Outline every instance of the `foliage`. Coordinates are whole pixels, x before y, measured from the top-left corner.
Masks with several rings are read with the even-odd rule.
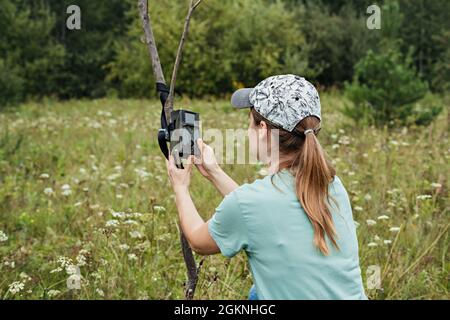
[[[415,108],[414,103],[423,98],[428,90],[426,82],[422,81],[412,66],[410,57],[404,58],[396,49],[389,49],[385,52],[375,53],[371,51],[356,65],[354,78],[352,83],[346,85],[346,94],[353,103],[344,109],[345,114],[356,121],[366,120],[369,124],[394,126],[410,124],[410,118],[417,124],[427,124],[441,111],[442,107],[431,105]]]
[[[254,85],[271,74],[288,72],[305,74],[307,70],[306,44],[300,29],[300,23],[294,14],[287,11],[282,3],[278,2],[265,6],[263,0],[251,1],[240,0],[224,1],[213,0],[204,2],[191,21],[191,32],[185,48],[182,66],[177,83],[177,88],[183,93],[193,96],[202,96],[208,94],[220,94],[228,92],[237,87]],[[110,65],[111,69],[110,80],[123,84],[118,89],[122,97],[139,96],[151,96],[153,83],[149,59],[146,47],[140,42],[127,39],[117,46],[117,59]],[[186,5],[182,2],[162,1],[151,7],[152,20],[160,57],[168,82],[181,32]],[[136,20],[129,32],[129,38],[139,39],[143,33],[140,21]],[[133,8],[130,15],[135,15],[135,8]],[[279,32],[286,29],[290,32]],[[168,11],[173,13],[165,15]]]
[[[186,276],[179,240],[176,208],[168,182],[164,159],[154,138],[159,125],[157,100],[104,100],[35,103],[31,102],[21,106],[14,112],[0,114],[0,297],[4,299],[183,299],[183,286]],[[371,299],[447,299],[449,295],[448,228],[448,161],[450,157],[447,108],[426,130],[414,126],[387,131],[380,128],[345,125],[345,118],[338,111],[344,103],[340,95],[323,94],[321,98],[326,123],[318,137],[333,162],[350,198],[357,229],[362,274],[366,291]],[[220,255],[205,257],[196,294],[196,299],[246,299],[252,281],[245,254],[241,253],[230,260]],[[232,112],[228,101],[184,100],[180,102],[202,113],[204,128],[219,128],[224,135],[226,129],[236,128],[245,129],[248,124],[247,112]],[[208,219],[222,199],[221,195],[194,170],[190,190],[197,208],[204,219]],[[240,184],[262,178],[258,166],[226,165],[223,169]],[[379,266],[381,274],[381,288],[367,288],[366,277],[372,275],[368,270],[369,266]],[[71,265],[80,267],[80,289],[68,289],[67,282],[74,270]]]

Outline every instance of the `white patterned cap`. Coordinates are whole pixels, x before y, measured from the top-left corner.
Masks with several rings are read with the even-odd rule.
[[[289,74],[272,76],[263,80],[255,88],[245,88],[237,90],[232,96],[231,101],[232,105],[237,108],[247,108],[253,106],[258,113],[268,120],[288,131],[292,132],[300,121],[309,116],[315,116],[321,121],[321,108],[319,95],[315,87],[304,78],[296,75]]]

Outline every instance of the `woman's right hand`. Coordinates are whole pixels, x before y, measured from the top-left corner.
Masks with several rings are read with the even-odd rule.
[[[197,139],[197,144],[200,151],[200,157],[195,159],[195,164],[201,174],[206,178],[211,180],[214,174],[221,170],[218,164],[213,150],[209,145],[205,144],[201,138]]]

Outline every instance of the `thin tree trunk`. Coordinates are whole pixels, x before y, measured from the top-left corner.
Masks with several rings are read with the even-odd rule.
[[[150,17],[148,13],[148,0],[138,0],[138,5],[143,26],[144,32],[144,41],[147,45],[151,60],[153,70],[156,81],[157,82],[166,84],[159,57],[152,29]],[[171,120],[171,113],[173,109],[174,91],[177,74],[181,59],[184,45],[188,33],[190,20],[193,12],[202,0],[197,0],[195,3],[191,0],[187,17],[186,16],[184,28],[178,49],[172,75],[170,86],[169,95],[164,106],[164,111],[169,124]],[[197,267],[192,250],[180,226],[179,230],[181,245],[183,256],[187,270],[187,275],[188,279],[185,288],[185,298],[189,300],[193,299],[198,279],[198,274],[203,261],[201,261],[198,267]]]

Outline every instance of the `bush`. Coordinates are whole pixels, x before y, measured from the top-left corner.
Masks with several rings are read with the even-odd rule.
[[[5,107],[9,105],[18,103],[22,101],[24,94],[23,90],[24,84],[24,80],[19,74],[18,68],[12,68],[8,66],[4,59],[0,59],[0,110]]]
[[[226,1],[213,0],[202,3],[192,18],[189,38],[186,44],[177,82],[177,90],[190,96],[217,95],[229,92],[238,87],[254,85],[269,75],[279,73],[307,73],[307,45],[300,27],[302,23],[293,12],[289,11],[281,1],[269,4],[264,0],[232,0]],[[117,88],[122,98],[131,96],[148,97],[154,93],[154,82],[147,49],[144,44],[138,41],[142,36],[142,26],[133,7],[130,14],[135,20],[128,34],[129,38],[117,43],[117,53],[115,61],[109,65],[110,70],[109,81],[118,84]],[[167,81],[169,81],[187,7],[185,2],[162,0],[150,7],[153,26],[161,62]]]
[[[408,125],[412,123],[421,124],[427,124],[439,114],[441,107],[417,103],[428,93],[428,86],[426,82],[422,81],[415,70],[411,65],[411,60],[408,55],[405,59],[396,48],[392,48],[377,54],[370,50],[364,58],[356,64],[353,82],[345,85],[345,94],[354,104],[344,106],[343,113],[357,122],[365,121],[376,126],[388,125],[389,127],[397,125]]]

